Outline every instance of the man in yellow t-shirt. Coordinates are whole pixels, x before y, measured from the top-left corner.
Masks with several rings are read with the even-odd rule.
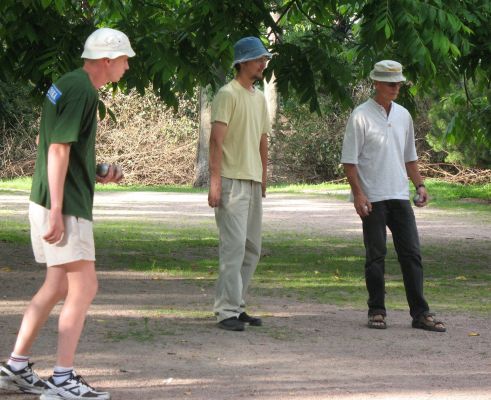
[[[271,129],[269,116],[264,95],[254,86],[255,82],[263,78],[263,72],[271,55],[257,37],[246,37],[239,40],[234,46],[234,67],[237,73],[234,79],[219,90],[212,104],[210,147],[210,186],[208,200],[209,205],[215,209],[215,216],[219,233],[219,275],[217,283],[214,310],[220,328],[233,331],[243,331],[246,323],[252,326],[262,326],[261,319],[250,316],[245,312],[245,294],[260,257],[261,247],[262,197],[265,197],[266,189],[268,147],[267,136]]]

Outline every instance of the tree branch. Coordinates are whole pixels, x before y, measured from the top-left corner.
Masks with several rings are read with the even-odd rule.
[[[299,11],[311,22],[315,25],[325,28],[330,29],[333,27],[327,26],[316,21],[312,18],[305,12],[303,10],[299,1],[297,0],[295,0],[295,2]]]
[[[471,106],[475,107],[475,105],[472,100],[468,87],[467,79],[467,75],[464,71],[464,88],[466,96],[468,103],[470,103]]]
[[[275,27],[277,27],[279,31],[280,29],[279,24],[282,18],[284,17],[294,4],[295,4],[296,0],[291,0],[285,7],[283,11],[275,22]],[[270,39],[271,34],[274,34],[276,39],[275,42],[281,41],[281,37],[277,35],[276,29],[272,29],[268,35],[267,37],[269,41]]]

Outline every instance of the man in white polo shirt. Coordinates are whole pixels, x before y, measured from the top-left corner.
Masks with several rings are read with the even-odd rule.
[[[402,73],[401,63],[389,60],[377,62],[370,74],[375,90],[375,96],[353,110],[347,125],[343,145],[341,161],[351,188],[351,197],[356,211],[362,220],[364,241],[366,252],[365,275],[369,296],[368,303],[368,327],[378,329],[386,329],[385,286],[386,226],[391,230],[395,247],[402,272],[413,327],[443,333],[446,329],[444,323],[435,319],[423,295],[423,271],[418,234],[414,215],[409,199],[408,175],[414,185],[419,197],[415,202],[415,206],[422,207],[427,204],[428,194],[419,171],[415,146],[413,122],[410,114],[405,108],[394,102],[398,95],[401,84],[406,80]]]

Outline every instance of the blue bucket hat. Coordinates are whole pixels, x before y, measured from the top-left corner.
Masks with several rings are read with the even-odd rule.
[[[260,58],[264,56],[271,58],[272,54],[268,52],[259,38],[250,36],[252,37],[245,37],[241,39],[234,44],[234,57],[233,66],[237,65],[236,64]]]

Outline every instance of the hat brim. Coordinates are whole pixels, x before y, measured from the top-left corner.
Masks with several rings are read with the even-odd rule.
[[[272,58],[272,54],[267,51],[260,51],[262,52],[247,55],[247,56],[237,60],[234,60],[232,67],[233,67],[237,64],[258,59],[263,57],[267,57],[270,59]]]
[[[386,82],[405,82],[407,78],[403,76],[401,72],[394,73],[392,72],[380,72],[371,70],[370,75],[369,74],[370,78],[371,79],[375,81]]]

